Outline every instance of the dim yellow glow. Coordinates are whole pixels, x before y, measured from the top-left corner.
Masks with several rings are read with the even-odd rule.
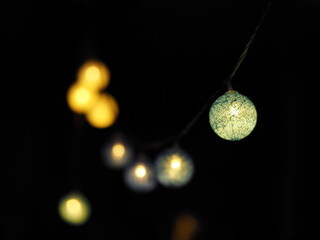
[[[94,90],[99,90],[103,89],[107,87],[110,81],[110,72],[106,65],[99,61],[95,60],[89,60],[83,64],[80,68],[78,72],[78,79],[77,79],[80,84]]]
[[[117,118],[119,110],[118,105],[114,98],[109,94],[104,93],[106,94],[101,94],[99,98],[94,105],[86,114],[86,118],[89,123],[94,127],[99,128],[105,128],[109,127],[114,124]]]
[[[124,156],[126,151],[124,145],[120,143],[115,143],[117,144],[113,145],[112,150],[112,157],[116,160],[121,160]]]
[[[179,216],[175,223],[174,229],[172,237],[173,240],[189,240],[193,239],[198,229],[198,222],[196,218],[191,215],[187,214],[185,215],[183,215]]]
[[[81,225],[85,223],[88,219],[90,215],[90,206],[86,199],[81,194],[77,193],[67,194],[64,198],[62,198],[59,204],[59,213],[61,218],[66,222],[73,225]]]
[[[142,164],[140,164],[136,166],[135,170],[135,174],[138,178],[142,178],[146,176],[147,172],[146,167]]]
[[[86,113],[96,102],[98,98],[98,97],[97,93],[79,84],[73,84],[69,89],[67,93],[67,102],[71,110],[77,113]]]

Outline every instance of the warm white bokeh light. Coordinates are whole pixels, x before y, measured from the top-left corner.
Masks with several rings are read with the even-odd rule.
[[[209,114],[209,118],[210,124],[215,133],[219,136],[224,139],[233,141],[240,140],[248,136],[252,132],[256,125],[257,119],[257,112],[255,107],[251,100],[236,91],[228,91],[223,95],[218,98],[212,105]]]
[[[101,90],[107,87],[110,81],[110,72],[108,68],[105,64],[100,61],[96,60],[88,60],[80,67],[78,73],[77,80],[81,85],[94,90],[97,91]]]
[[[72,85],[71,85],[67,93],[67,102],[71,110],[75,112],[80,114],[88,112],[95,104],[98,98],[98,94],[90,89],[87,88],[77,83]]]
[[[180,187],[186,185],[191,179],[193,175],[194,169],[193,163],[191,157],[184,151],[178,148],[171,148],[173,149],[168,149],[161,152],[156,159],[156,173],[158,181],[163,185],[169,187]]]
[[[112,137],[105,143],[104,144],[102,148],[102,156],[103,160],[107,167],[118,169],[122,168],[129,164],[131,162],[133,154],[133,150],[127,139],[121,134],[116,134],[116,135]]]
[[[119,160],[123,158],[126,153],[126,149],[124,145],[121,143],[117,143],[113,145],[112,148],[111,152],[112,156],[115,160]]]
[[[72,193],[65,196],[60,200],[58,208],[60,216],[64,221],[72,225],[81,225],[85,223],[88,219],[90,216],[90,206],[88,202],[84,196],[82,194],[78,193]]]
[[[86,118],[90,125],[96,128],[106,128],[112,126],[115,122],[118,116],[119,110],[118,105],[116,101],[110,94],[104,93],[100,95],[98,99],[92,107],[86,114]]]
[[[151,165],[145,160],[141,161],[140,159],[139,161],[135,163],[127,168],[124,174],[124,178],[126,183],[128,187],[134,191],[139,192],[147,192],[151,191],[155,188],[156,184],[156,182],[153,169]]]
[[[139,164],[135,166],[134,170],[134,174],[136,177],[141,179],[145,177],[147,173],[147,170],[145,165],[143,164]]]

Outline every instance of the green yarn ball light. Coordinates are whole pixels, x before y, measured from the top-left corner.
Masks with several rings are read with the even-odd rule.
[[[257,119],[257,112],[255,107],[251,100],[245,96],[236,91],[229,91],[215,100],[210,109],[209,116],[209,121],[212,128],[217,135],[225,140],[234,141],[240,140],[248,136],[252,132],[256,125]]]

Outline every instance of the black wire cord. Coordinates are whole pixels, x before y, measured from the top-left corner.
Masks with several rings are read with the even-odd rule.
[[[185,137],[199,119],[204,113],[208,107],[212,102],[223,90],[227,86],[228,91],[233,91],[232,82],[233,78],[235,75],[241,64],[247,55],[249,49],[264,21],[271,8],[272,0],[270,0],[265,10],[261,16],[260,20],[251,36],[239,58],[236,63],[232,71],[226,79],[221,87],[213,94],[212,94],[208,100],[197,113],[186,125],[178,134],[172,136],[162,140],[158,141],[150,142],[142,145],[141,148],[146,149],[150,149],[159,148],[170,143],[174,143],[174,146],[178,146],[182,138]]]

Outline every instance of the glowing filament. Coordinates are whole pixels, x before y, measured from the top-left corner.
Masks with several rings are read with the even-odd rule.
[[[231,108],[231,114],[234,116],[238,116],[239,110],[239,109],[232,107]]]

